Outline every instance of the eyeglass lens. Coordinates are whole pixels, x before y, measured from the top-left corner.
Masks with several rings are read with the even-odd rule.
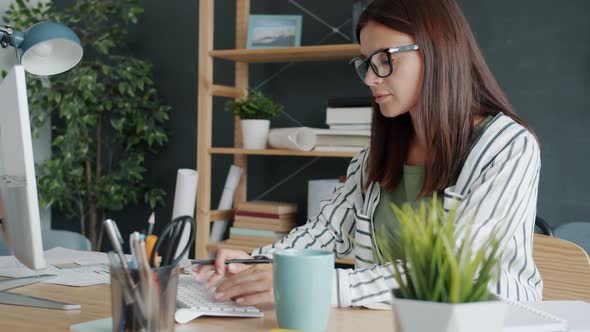
[[[361,59],[357,59],[354,63],[355,69],[361,80],[365,80],[368,69],[369,63],[373,70],[376,75],[382,78],[386,77],[392,73],[392,67],[389,53],[385,49],[384,51],[373,54],[369,59],[365,60]]]

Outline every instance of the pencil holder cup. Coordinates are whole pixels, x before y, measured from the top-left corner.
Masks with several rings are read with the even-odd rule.
[[[137,270],[131,270],[131,277],[135,284],[135,288],[129,287],[129,282],[122,268],[111,266],[111,295],[113,326],[113,331],[117,332],[130,331],[144,331],[149,332],[174,330],[174,315],[176,308],[176,301],[179,267],[175,265],[156,268],[142,272]]]

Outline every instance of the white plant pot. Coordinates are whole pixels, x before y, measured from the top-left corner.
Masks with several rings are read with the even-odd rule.
[[[247,149],[265,149],[270,126],[270,120],[253,120],[241,120],[242,138],[243,147]]]
[[[393,310],[398,327],[397,331],[404,332],[429,332],[433,331],[446,332],[501,332],[503,328],[506,307],[504,302],[493,300],[480,302],[462,303],[456,304],[400,299],[401,298],[393,298]]]

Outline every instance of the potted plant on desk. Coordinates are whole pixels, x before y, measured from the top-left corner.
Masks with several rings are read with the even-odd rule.
[[[283,106],[274,102],[272,99],[266,96],[259,91],[257,91],[242,99],[228,102],[226,110],[241,118],[240,119],[243,147],[247,149],[265,149],[267,138],[270,126],[270,120],[278,116],[283,110]]]
[[[505,304],[494,297],[487,289],[489,283],[497,278],[499,271],[497,267],[499,243],[495,236],[491,236],[480,245],[476,244],[475,235],[470,224],[456,225],[453,210],[447,214],[435,197],[430,203],[423,203],[415,210],[409,204],[399,208],[392,203],[392,208],[399,222],[399,230],[385,228],[376,237],[378,252],[382,264],[397,262],[396,264],[390,264],[393,276],[399,285],[393,292],[393,309],[402,331],[451,331],[455,332],[470,331],[501,331],[504,321]]]

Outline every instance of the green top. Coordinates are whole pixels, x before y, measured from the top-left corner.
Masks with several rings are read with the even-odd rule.
[[[408,203],[415,207],[423,200],[431,198],[431,195],[417,199],[422,188],[424,176],[424,165],[404,165],[401,179],[399,184],[392,192],[381,186],[379,201],[375,209],[373,217],[374,230],[378,232],[387,227],[395,229],[399,228],[399,223],[391,208],[390,202],[400,206],[404,203]],[[472,138],[472,145],[476,140],[482,134],[485,127],[493,118],[493,116],[488,116],[483,120],[474,128]],[[394,230],[393,234],[399,233]],[[442,199],[441,195],[438,199]]]

